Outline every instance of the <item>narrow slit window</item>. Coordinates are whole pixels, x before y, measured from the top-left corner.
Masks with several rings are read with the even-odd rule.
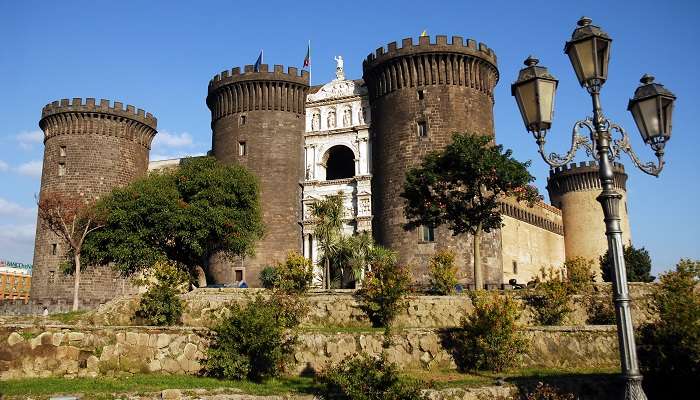
[[[434,231],[434,227],[430,226],[423,225],[421,230],[422,240],[424,242],[434,242],[435,240]]]
[[[240,118],[240,125],[242,126],[246,124],[247,120],[247,116],[245,115],[241,115]]]
[[[66,173],[66,168],[65,163],[62,162],[58,164],[58,175],[60,176],[64,176]]]
[[[417,124],[417,133],[419,137],[427,137],[427,125],[425,121],[419,121]]]
[[[57,253],[57,245],[58,244],[54,243],[51,245],[51,249],[52,255],[56,255]]]
[[[237,144],[239,144],[238,148],[239,152],[239,156],[246,156],[247,154],[247,146],[245,141],[241,141]]]
[[[65,157],[66,155],[66,146],[61,146],[60,149],[60,155],[61,157]]]
[[[424,95],[424,90],[421,89],[417,91],[418,100],[424,100],[425,96]]]
[[[513,273],[516,274],[518,273],[518,266],[517,261],[513,261],[512,264],[513,269]]]

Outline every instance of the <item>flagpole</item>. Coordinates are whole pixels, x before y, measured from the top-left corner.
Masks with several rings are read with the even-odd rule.
[[[308,40],[309,59],[309,63],[308,68],[309,66],[309,76],[311,79],[311,55],[310,40]],[[310,79],[309,81],[309,85],[311,83]]]

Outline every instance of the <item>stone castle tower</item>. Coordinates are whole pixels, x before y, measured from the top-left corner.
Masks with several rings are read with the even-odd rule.
[[[150,145],[156,133],[157,120],[149,113],[128,104],[125,109],[121,103],[102,99],[98,105],[94,98],[55,101],[45,106],[39,124],[44,133],[44,156],[39,198],[54,193],[95,199],[116,187],[126,185],[147,171]],[[66,245],[38,221],[35,244],[31,297],[37,304],[48,305],[72,302],[73,278],[62,274],[58,265],[65,259]],[[81,306],[90,307],[109,300],[129,290],[125,281],[109,268],[88,268],[83,274],[80,288]]]
[[[258,177],[260,183],[263,220],[266,227],[265,237],[256,246],[256,255],[250,258],[233,262],[221,256],[213,256],[208,267],[209,279],[216,283],[226,283],[245,280],[250,286],[259,286],[259,274],[261,269],[277,260],[283,261],[289,251],[301,249],[301,196],[304,168],[305,101],[309,86],[309,73],[290,66],[286,72],[281,65],[275,65],[272,71],[268,71],[268,65],[262,64],[257,72],[252,65],[245,66],[243,71],[237,68],[217,74],[209,83],[207,101],[212,117],[212,155],[224,163],[236,163],[246,167]]]
[[[582,257],[594,260],[597,266],[598,259],[608,248],[605,232],[604,216],[600,204],[596,199],[602,190],[598,173],[598,166],[595,161],[570,164],[564,167],[560,167],[550,171],[547,188],[552,204],[562,210],[565,250],[566,258]],[[628,216],[626,187],[627,175],[622,164],[615,163],[614,168],[614,182],[615,188],[622,196],[620,213],[623,243],[627,245],[631,243],[630,225]]]
[[[403,39],[401,47],[395,42],[390,43],[387,49],[379,48],[363,62],[364,79],[367,84],[372,116],[373,163],[374,171],[372,187],[375,214],[373,231],[378,242],[398,252],[401,264],[410,265],[417,282],[426,282],[428,259],[439,249],[448,247],[456,251],[456,263],[459,267],[459,280],[473,285],[473,254],[471,237],[464,235],[453,237],[449,229],[442,227],[432,230],[427,227],[407,233],[402,227],[406,220],[403,213],[404,199],[400,197],[407,169],[419,164],[428,152],[441,149],[451,142],[453,133],[470,133],[494,136],[493,103],[493,90],[499,78],[495,53],[484,44],[454,36],[449,44],[446,36],[437,36],[432,44],[430,37],[422,36],[416,45],[411,38]],[[488,285],[502,284],[501,233],[496,231],[482,236],[481,248],[484,282]]]

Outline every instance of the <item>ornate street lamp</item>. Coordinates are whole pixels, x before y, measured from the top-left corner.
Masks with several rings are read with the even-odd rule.
[[[610,53],[611,38],[588,18],[582,17],[578,22],[578,27],[573,33],[564,50],[569,57],[580,84],[587,89],[592,98],[593,116],[574,123],[571,148],[565,156],[554,153],[546,155],[544,148],[546,135],[551,126],[555,91],[558,81],[531,56],[525,61],[525,66],[511,88],[528,131],[532,133],[539,147],[539,152],[544,161],[552,167],[563,166],[571,161],[580,147],[585,148],[587,154],[598,161],[602,192],[597,198],[603,209],[608,247],[613,263],[613,283],[622,373],[625,383],[625,399],[646,399],[641,383],[642,377],[639,370],[630,307],[630,300],[622,245],[619,206],[622,195],[614,189],[612,162],[624,152],[629,155],[635,165],[647,174],[658,176],[664,165],[664,148],[671,135],[673,105],[676,97],[662,85],[655,83],[652,76],[644,75],[628,106],[643,139],[654,151],[658,162],[642,162],[633,151],[626,131],[603,115],[600,103],[600,91],[607,78],[607,69]],[[588,129],[588,136],[580,135],[581,128]],[[619,135],[619,139],[612,139],[615,132]]]

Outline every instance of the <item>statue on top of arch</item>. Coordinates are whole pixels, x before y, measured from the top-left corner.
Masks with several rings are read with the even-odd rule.
[[[336,80],[345,80],[344,67],[344,61],[341,55],[334,57],[334,59],[336,62]]]

